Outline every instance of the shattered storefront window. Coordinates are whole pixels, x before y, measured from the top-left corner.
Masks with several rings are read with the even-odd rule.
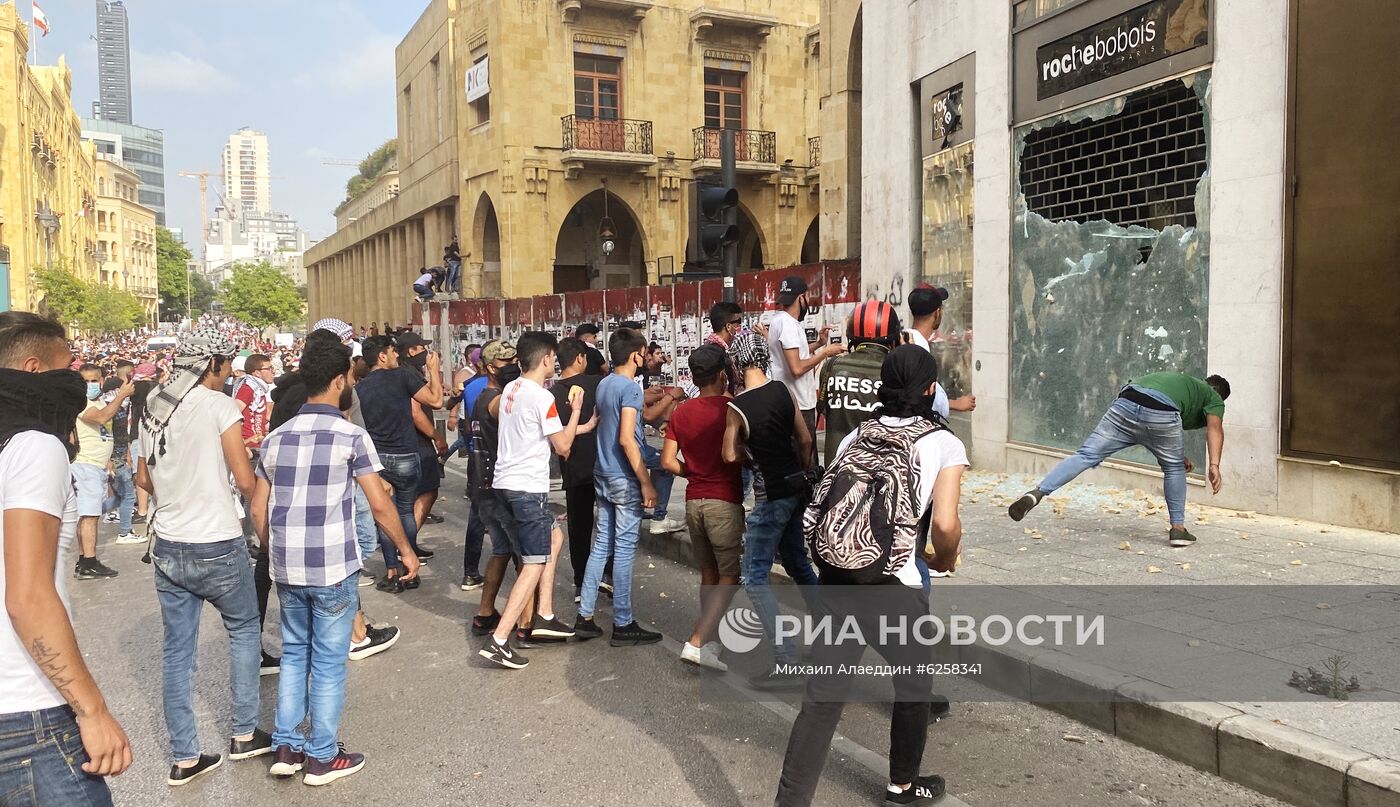
[[[920,282],[947,288],[951,296],[945,304],[942,324],[930,347],[938,361],[940,380],[950,397],[954,398],[971,393],[972,287],[973,144],[969,142],[943,150],[924,159],[922,170],[922,265]]]
[[[1011,280],[1012,340],[1010,432],[1012,440],[1073,451],[1081,444],[1123,385],[1135,377],[1160,370],[1206,375],[1207,315],[1209,268],[1209,157],[1210,73],[1206,71],[1022,127],[1016,131],[1016,211],[1013,225]],[[1203,464],[1203,432],[1187,432],[1187,454]],[[1136,449],[1119,457],[1155,465],[1147,451]]]

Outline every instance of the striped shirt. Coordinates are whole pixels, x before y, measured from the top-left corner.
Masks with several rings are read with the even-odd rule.
[[[354,519],[353,491],[357,478],[383,470],[369,433],[347,420],[333,405],[307,404],[293,417],[265,438],[256,474],[270,483],[269,525],[270,569],[272,579],[282,584],[304,586],[327,586],[339,583],[361,569]]]

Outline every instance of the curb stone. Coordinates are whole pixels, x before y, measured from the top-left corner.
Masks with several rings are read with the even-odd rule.
[[[959,647],[959,662],[982,663],[989,673],[978,681],[1026,702],[1037,692],[1067,699],[1051,703],[1038,696],[1035,703],[1155,752],[1302,807],[1400,807],[1400,761],[1383,758],[1294,727],[1274,723],[1218,702],[1168,701],[1174,690],[1052,651],[1025,653],[1009,648],[976,644]],[[695,568],[690,538],[685,533],[654,535],[643,528],[639,543],[649,552]],[[781,566],[773,567],[773,582],[791,584]],[[1106,703],[1089,702],[1091,698],[1103,700],[1107,692],[1117,693]]]

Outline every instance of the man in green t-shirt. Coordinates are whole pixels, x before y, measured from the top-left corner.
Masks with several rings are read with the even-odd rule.
[[[1162,372],[1143,376],[1127,384],[1089,437],[1075,453],[1058,463],[1037,487],[1023,495],[1009,507],[1009,516],[1019,522],[1042,498],[1118,452],[1137,444],[1152,451],[1164,473],[1164,492],[1171,524],[1168,539],[1173,547],[1191,546],[1197,538],[1185,528],[1186,474],[1195,469],[1191,460],[1184,455],[1183,431],[1205,428],[1208,453],[1208,481],[1214,494],[1221,489],[1220,463],[1223,446],[1224,400],[1230,396],[1230,383],[1217,374],[1203,380],[1182,373]]]

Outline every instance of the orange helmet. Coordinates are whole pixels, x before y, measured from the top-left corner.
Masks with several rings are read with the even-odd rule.
[[[867,340],[893,342],[900,330],[900,322],[894,307],[887,302],[876,300],[868,300],[857,305],[853,312],[848,328],[848,337],[853,340]]]

